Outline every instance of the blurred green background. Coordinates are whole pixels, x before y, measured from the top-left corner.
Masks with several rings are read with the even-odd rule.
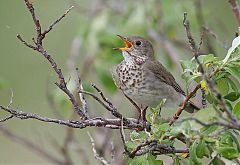
[[[92,90],[89,85],[92,81],[100,87],[125,116],[131,117],[135,116],[133,108],[116,88],[111,77],[111,72],[122,59],[121,53],[112,50],[113,47],[118,47],[122,44],[115,34],[128,35],[139,35],[148,38],[154,45],[156,58],[162,62],[176,77],[178,82],[181,82],[183,88],[185,87],[180,75],[179,60],[191,59],[192,55],[189,49],[184,29],[182,25],[183,13],[187,11],[194,36],[198,42],[201,32],[201,25],[204,24],[217,34],[220,41],[229,46],[238,27],[230,6],[226,0],[184,0],[180,1],[176,0],[147,0],[132,1],[122,0],[87,0],[32,0],[37,14],[44,28],[66,11],[71,5],[76,6],[47,36],[44,42],[44,46],[57,62],[62,69],[67,80],[71,78],[71,57],[76,55],[76,63],[84,82],[85,90]],[[14,1],[0,0],[0,100],[0,104],[7,105],[10,99],[12,89],[14,96],[13,107],[27,112],[31,112],[50,117],[56,117],[50,103],[54,103],[59,114],[66,119],[71,118],[72,109],[62,92],[58,90],[54,84],[56,80],[55,74],[48,63],[41,55],[26,47],[16,39],[16,35],[21,34],[23,38],[30,42],[35,33],[34,26],[23,0]],[[0,127],[4,127],[36,144],[58,158],[61,157],[54,144],[63,142],[67,132],[66,127],[29,120],[12,119],[4,123],[0,123]],[[10,139],[0,131],[0,164],[20,164],[53,163]],[[97,163],[90,148],[90,141],[85,130],[73,130],[82,153],[75,152],[74,147],[70,150],[72,159],[76,164]],[[103,153],[110,150],[110,142],[105,145],[106,137],[109,141],[118,141],[119,131],[109,131],[93,128],[89,129],[96,140],[97,145],[100,149],[104,146]],[[200,52],[204,54],[212,53],[220,57],[225,56],[226,50],[207,32]],[[108,113],[93,100],[87,97],[90,107],[89,113],[93,116],[103,115],[111,117]],[[121,156],[122,150],[121,145],[116,143],[116,149]],[[0,111],[1,118],[7,115]],[[118,157],[117,162],[121,163],[122,157]],[[84,153],[86,160],[79,156]],[[167,114],[171,115],[175,112],[171,111]],[[55,101],[49,101],[51,97]]]

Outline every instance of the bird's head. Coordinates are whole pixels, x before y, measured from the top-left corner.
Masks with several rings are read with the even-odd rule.
[[[125,61],[132,60],[132,59],[137,60],[144,60],[144,61],[148,59],[154,59],[154,54],[152,44],[147,40],[141,37],[137,36],[132,36],[124,37],[120,35],[116,35],[122,40],[124,41],[125,47],[121,48],[114,48],[114,50],[121,50]]]

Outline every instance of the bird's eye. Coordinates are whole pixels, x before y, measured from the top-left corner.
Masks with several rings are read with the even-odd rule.
[[[143,43],[140,41],[136,41],[135,45],[136,44],[138,46],[139,46]]]

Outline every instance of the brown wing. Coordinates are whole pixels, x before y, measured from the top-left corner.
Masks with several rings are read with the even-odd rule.
[[[178,92],[185,96],[186,96],[185,92],[182,89],[177,83],[171,73],[167,71],[165,67],[159,62],[155,60],[156,61],[149,61],[151,60],[147,61],[146,62],[144,67],[146,67],[153,72],[154,72],[155,76],[161,80],[163,82],[171,86]]]

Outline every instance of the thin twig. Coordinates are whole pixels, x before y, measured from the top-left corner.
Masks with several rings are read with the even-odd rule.
[[[123,128],[123,120],[122,118],[121,123],[120,131],[121,139],[122,141],[124,146],[124,150],[126,154],[129,154],[129,152],[126,144],[124,131]]]
[[[46,34],[52,30],[53,26],[60,22],[72,8],[72,7],[65,12],[60,18],[55,21],[42,33],[42,28],[40,22],[35,13],[35,10],[32,4],[29,0],[25,0],[25,3],[32,17],[33,21],[35,25],[36,31],[36,38],[33,38],[33,42],[34,42],[36,46],[33,46],[25,41],[24,41],[20,35],[17,35],[17,38],[24,44],[30,48],[42,54],[48,61],[51,65],[57,75],[59,82],[57,83],[55,83],[69,98],[75,110],[83,120],[87,119],[87,118],[86,114],[82,111],[76,100],[74,96],[69,90],[67,87],[67,84],[65,80],[62,72],[55,61],[51,56],[44,48],[42,44],[43,40],[44,39]]]
[[[237,1],[238,0],[230,0],[227,2],[229,2],[232,8],[232,10],[236,18],[239,25],[240,25],[240,10],[239,5]]]
[[[95,144],[94,140],[90,134],[91,133],[87,132],[91,142],[92,148],[93,154],[94,152],[94,157],[98,160],[104,165],[111,165],[111,163],[110,163],[102,157],[97,153]]]
[[[205,21],[203,11],[202,4],[202,0],[195,0],[194,7],[195,5],[196,17],[199,27],[201,28],[202,31],[202,27],[205,23]],[[215,54],[214,48],[208,36],[205,36],[204,41],[204,43],[203,43],[206,48],[207,48],[208,52],[208,53],[212,53]]]
[[[89,118],[88,111],[88,106],[87,102],[83,93],[79,91],[83,91],[83,87],[81,78],[80,77],[78,72],[78,68],[76,68],[76,73],[78,78],[77,83],[77,91],[79,95],[80,100],[82,104],[82,108],[84,113],[85,113],[88,118]]]
[[[191,97],[195,95],[198,90],[199,90],[201,86],[199,83],[191,93],[190,91],[190,93],[186,98],[182,104],[182,105],[174,115],[172,119],[169,123],[169,125],[171,125],[178,119],[182,112],[186,107],[188,103],[188,102],[191,98]]]
[[[74,7],[75,6],[71,6],[69,9],[68,8],[64,14],[63,14],[56,20],[42,33],[42,38],[43,36],[42,40],[45,36],[45,35],[51,31],[55,25],[61,21]]]
[[[7,106],[7,108],[10,108],[13,102],[13,98],[14,96],[12,88],[11,90],[11,95],[9,103]]]
[[[122,114],[117,111],[116,107],[113,106],[111,102],[110,105],[107,99],[107,104],[106,104],[98,97],[92,93],[85,91],[81,91],[81,90],[78,92],[83,93],[90,96],[96,100],[98,102],[106,109],[112,113],[112,115],[120,119],[123,117],[124,121],[126,121],[126,118],[122,116]],[[106,103],[106,99],[105,96],[100,92],[102,91],[97,91],[100,93],[101,97],[104,97],[103,101],[104,100]],[[98,90],[100,89],[96,88],[94,89],[98,89]]]
[[[112,165],[115,164],[115,159],[116,153],[115,148],[113,142],[111,142],[111,156],[112,160],[111,163]]]
[[[220,40],[218,35],[212,30],[208,27],[209,26],[204,25],[202,27],[204,30],[206,32],[215,39],[220,46],[227,50],[228,50],[228,48],[225,43],[221,40]]]
[[[5,118],[1,119],[0,118],[0,122],[4,122],[14,117],[14,115],[11,115]]]

